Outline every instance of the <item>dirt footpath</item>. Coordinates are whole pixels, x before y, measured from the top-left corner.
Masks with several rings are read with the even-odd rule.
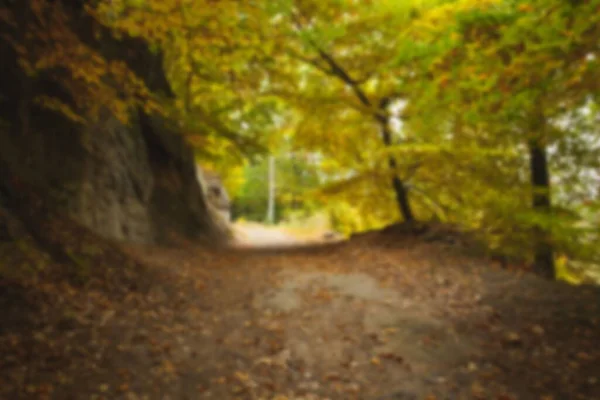
[[[456,254],[451,249],[436,245],[406,242],[403,246],[381,247],[368,240],[357,240],[346,244],[299,249],[253,251],[249,250],[210,256],[213,263],[201,267],[198,256],[187,256],[190,267],[204,271],[206,286],[201,295],[207,305],[201,313],[207,333],[204,344],[195,346],[201,360],[214,360],[202,365],[201,393],[180,392],[173,398],[260,399],[591,399],[600,398],[600,354],[596,343],[600,343],[598,324],[600,297],[597,290],[546,282],[528,275],[521,276]]]
[[[301,234],[290,229],[280,226],[273,226],[252,222],[238,223],[240,222],[231,225],[234,239],[231,247],[239,249],[277,249],[306,246],[338,242],[343,239],[342,235],[333,231],[321,228],[319,229],[315,228]]]
[[[88,293],[70,326],[49,325],[43,332],[54,350],[46,357],[40,349],[25,373],[17,368],[7,370],[14,382],[21,382],[20,395],[3,398],[106,399],[369,399],[600,399],[600,369],[599,290],[590,288],[576,288],[504,271],[475,259],[458,256],[451,248],[407,240],[384,246],[377,241],[357,239],[347,243],[309,248],[212,251],[191,247],[176,250],[137,248],[129,252],[149,264],[153,274],[159,278],[146,291],[133,292],[109,305]],[[11,394],[6,385],[0,394]]]

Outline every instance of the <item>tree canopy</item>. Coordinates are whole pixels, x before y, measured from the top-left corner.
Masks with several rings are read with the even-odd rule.
[[[22,69],[30,75],[48,74],[68,93],[69,101],[59,98],[38,98],[39,103],[83,124],[106,107],[126,121],[131,107],[141,107],[147,112],[161,112],[178,122],[190,143],[196,147],[198,160],[220,172],[241,209],[249,205],[248,195],[259,187],[260,158],[267,153],[313,160],[309,163],[285,162],[280,173],[291,188],[279,201],[337,210],[337,223],[363,230],[403,220],[409,222],[435,219],[478,232],[493,251],[530,260],[544,276],[556,276],[555,260],[571,259],[595,263],[600,262],[594,243],[598,237],[598,172],[599,164],[598,97],[600,81],[600,0],[469,0],[353,1],[279,0],[260,2],[193,0],[100,0],[84,8],[90,19],[116,37],[142,38],[164,56],[164,64],[175,97],[166,99],[151,92],[126,64],[105,59],[71,32],[69,19],[77,18],[50,0],[31,0],[26,7],[0,7],[0,18],[7,26],[2,36],[17,52]],[[312,202],[289,200],[309,185]]]

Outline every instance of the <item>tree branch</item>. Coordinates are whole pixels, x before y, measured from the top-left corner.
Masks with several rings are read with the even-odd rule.
[[[347,71],[335,60],[333,56],[321,48],[313,39],[309,37],[307,39],[312,47],[316,50],[322,60],[329,66],[329,70],[327,73],[336,77],[341,80],[352,89],[356,96],[362,104],[368,107],[372,107],[372,104],[365,92],[361,89],[357,80],[353,79]],[[299,30],[303,30],[302,25],[296,15],[293,15],[294,24]],[[322,71],[324,69],[318,68]]]

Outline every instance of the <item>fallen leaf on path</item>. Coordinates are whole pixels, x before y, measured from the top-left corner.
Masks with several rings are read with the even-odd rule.
[[[592,360],[593,358],[592,356],[585,352],[578,352],[576,356],[578,359],[588,361]]]
[[[531,331],[535,334],[539,336],[540,336],[544,335],[545,331],[543,327],[539,325],[534,325],[531,327]]]
[[[238,385],[234,385],[231,389],[232,393],[238,395],[246,391],[247,389],[244,387]]]
[[[249,381],[250,379],[249,374],[240,371],[236,371],[234,374],[234,375],[239,381],[244,383]]]
[[[342,378],[341,377],[338,372],[331,372],[325,375],[325,380],[330,381],[338,381]]]
[[[521,338],[519,334],[515,332],[509,332],[505,334],[504,338],[504,342],[507,344],[514,345],[518,345],[522,343]]]
[[[391,360],[396,362],[399,363],[403,363],[404,361],[403,357],[397,354],[390,352],[387,352],[383,353],[379,353],[379,357],[385,359]]]
[[[474,399],[481,400],[485,399],[485,391],[482,385],[478,382],[474,382],[471,386],[471,393]]]
[[[569,368],[574,369],[578,369],[580,368],[580,364],[578,362],[572,361],[568,363]]]

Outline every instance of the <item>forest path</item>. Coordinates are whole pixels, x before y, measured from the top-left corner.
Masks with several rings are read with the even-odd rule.
[[[600,332],[598,325],[600,299],[598,289],[571,287],[505,271],[459,255],[449,247],[415,240],[368,236],[337,244],[294,249],[207,250],[192,246],[178,249],[146,248],[128,249],[131,254],[147,263],[158,278],[146,291],[129,293],[121,300],[109,303],[98,294],[87,290],[71,325],[58,324],[45,328],[32,350],[35,359],[24,377],[15,368],[13,379],[22,379],[28,398],[96,399],[431,399],[597,399],[600,392]]]
[[[232,227],[235,241],[234,243],[235,247],[251,248],[262,247],[280,247],[301,245],[303,241],[280,228],[275,226],[269,226],[257,223],[235,223]]]
[[[170,394],[175,398],[194,398],[235,399],[274,398],[335,399],[418,398],[448,390],[452,375],[467,367],[479,351],[478,338],[449,329],[444,300],[419,291],[418,274],[410,276],[394,266],[399,261],[371,254],[361,249],[352,250],[345,245],[279,249],[261,242],[259,249],[213,254],[188,254],[144,253],[145,259],[165,266],[174,260],[186,260],[190,269],[184,276],[201,278],[194,286],[202,288],[195,303],[198,313],[197,328],[182,334],[179,347],[173,343],[169,347],[187,348],[195,354],[192,360],[184,351],[175,356],[173,363],[189,377],[179,381],[180,389],[173,394],[172,385],[159,389],[162,396]],[[452,297],[457,301],[473,302],[468,292],[459,293],[455,287]],[[205,267],[194,272],[202,259],[214,268],[209,273]],[[163,339],[171,343],[174,338],[167,335]],[[446,284],[445,278],[437,278],[441,284]],[[197,392],[190,393],[192,385]]]
[[[231,246],[240,249],[280,249],[314,245],[328,243],[332,243],[340,240],[342,236],[330,230],[321,228],[308,229],[301,233],[296,232],[292,229],[279,225],[269,225],[253,222],[237,222],[232,224],[232,228],[234,240]]]
[[[178,345],[172,336],[165,336],[172,346],[184,349],[187,344],[194,357],[181,350],[172,363],[188,378],[178,377],[179,389],[171,385],[164,386],[161,395],[171,394],[172,398],[257,399],[285,399],[497,399],[578,398],[597,398],[600,393],[599,373],[600,353],[595,345],[600,339],[597,328],[599,299],[598,292],[543,281],[528,275],[523,276],[481,265],[481,261],[458,256],[451,248],[409,240],[399,245],[369,237],[345,243],[304,248],[272,249],[185,254],[145,253],[146,260],[164,258],[162,265],[185,259],[190,269],[182,276],[195,277],[203,290],[197,293],[198,329],[186,332]]]

